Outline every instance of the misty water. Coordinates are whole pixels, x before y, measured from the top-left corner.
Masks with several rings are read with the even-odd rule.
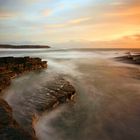
[[[0,56],[29,56],[38,57],[48,61],[48,69],[42,71],[29,73],[13,80],[11,85],[5,92],[4,97],[11,106],[12,105],[14,118],[26,129],[30,120],[26,117],[33,113],[37,113],[33,105],[37,102],[44,102],[43,98],[46,93],[40,90],[49,81],[58,76],[62,76],[69,81],[76,88],[76,94],[75,101],[58,106],[54,110],[45,112],[39,116],[39,120],[34,125],[36,133],[39,140],[140,140],[140,67],[136,65],[121,63],[123,62],[118,62],[113,59],[114,57],[123,55],[129,50],[106,50],[82,49],[74,50],[76,49],[64,50],[43,49],[35,50],[11,50],[13,49],[6,50],[4,49],[0,51]]]

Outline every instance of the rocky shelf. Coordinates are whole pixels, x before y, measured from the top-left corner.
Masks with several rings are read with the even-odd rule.
[[[45,61],[43,61],[39,58],[22,57],[0,57],[0,92],[8,86],[9,86],[11,82],[11,78],[13,78],[25,72],[34,71],[32,70],[37,70],[45,68],[47,68],[47,62]]]
[[[43,113],[48,110],[52,110],[56,105],[64,103],[72,99],[72,98],[75,94],[75,90],[73,86],[66,80],[64,79],[60,76],[58,76],[51,80],[49,80],[39,89],[33,94],[32,99],[30,98],[26,98],[26,100],[27,104],[25,104],[23,100],[18,99],[18,107],[23,108],[24,108],[24,115],[26,116],[23,116],[23,110],[21,108],[21,112],[16,112],[12,111],[12,106],[10,107],[6,101],[0,97],[0,139],[3,140],[37,140],[36,134],[34,128],[34,126],[39,116]],[[1,57],[0,60],[0,92],[8,86],[10,85],[11,81],[11,79],[25,72],[47,68],[47,62],[43,61],[39,58],[21,57]],[[18,116],[22,116],[21,118],[13,118],[13,114]],[[31,109],[30,111],[28,106],[30,104],[33,104],[33,108],[30,108]],[[24,117],[24,122],[23,120]]]

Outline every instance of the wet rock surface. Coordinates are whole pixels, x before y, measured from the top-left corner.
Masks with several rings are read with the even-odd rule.
[[[7,104],[7,102],[0,98],[0,139],[3,140],[37,140],[37,137],[36,139],[35,134],[33,135],[31,135],[24,131],[15,120],[14,120],[12,115],[12,111],[11,107]]]
[[[34,126],[38,120],[39,117],[46,111],[50,111],[59,104],[65,103],[70,100],[74,96],[75,92],[75,90],[73,86],[66,80],[61,77],[63,76],[53,76],[55,77],[49,79],[49,75],[46,76],[48,77],[43,77],[43,79],[48,79],[47,81],[42,84],[39,88],[34,87],[33,88],[32,90],[28,91],[28,88],[33,85],[32,84],[33,80],[32,79],[29,85],[28,83],[28,79],[26,80],[27,84],[25,85],[25,89],[23,93],[22,94],[19,87],[18,92],[10,96],[12,102],[5,100],[0,97],[0,139],[3,140],[36,140]],[[39,58],[21,57],[1,57],[0,60],[0,92],[12,83],[11,79],[26,72],[47,68],[47,62],[43,61]],[[39,83],[35,80],[35,84],[36,82],[38,87]],[[19,81],[16,85],[16,87],[19,83]],[[21,84],[20,82],[21,86],[24,86]]]
[[[15,118],[20,125],[24,130],[28,130],[29,133],[33,135],[34,131],[33,127],[35,123],[42,114],[43,113],[47,111],[50,111],[59,104],[62,104],[67,102],[71,100],[71,99],[75,94],[75,90],[73,86],[66,80],[59,76],[54,78],[50,79],[44,83],[40,87],[35,89],[34,91],[32,90],[25,89],[23,93],[19,93],[21,94],[19,96],[18,94],[16,99],[15,96],[11,97],[9,102],[13,109],[13,114]]]
[[[11,82],[11,78],[17,77],[16,76],[28,71],[38,70],[40,69],[47,68],[47,62],[45,61],[43,61],[39,58],[22,57],[0,57],[0,92],[8,86],[9,86]]]

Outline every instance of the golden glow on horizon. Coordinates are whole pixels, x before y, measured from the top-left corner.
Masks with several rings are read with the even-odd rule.
[[[102,47],[104,44],[112,44],[114,43],[119,44],[118,47],[132,47],[133,42],[135,46],[140,48],[140,39],[134,37],[140,34],[140,0],[122,0],[102,1],[98,2],[94,0],[86,0],[88,1],[80,0],[71,1],[69,0],[60,0],[59,2],[55,0],[53,2],[49,0],[23,0],[19,1],[15,0],[15,6],[11,5],[11,1],[7,0],[7,2],[1,2],[0,18],[1,22],[1,30],[0,39],[1,43],[16,42],[23,44],[25,43],[38,44],[51,44],[60,43],[62,44],[66,42],[70,43],[71,41],[78,42],[92,43],[98,45],[98,42]],[[126,45],[121,46],[122,40]],[[22,6],[24,3],[24,7]]]

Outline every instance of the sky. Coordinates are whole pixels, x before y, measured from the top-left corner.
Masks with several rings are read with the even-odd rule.
[[[60,46],[69,47],[74,46],[81,47],[79,46],[88,47],[121,47],[140,48],[140,0],[0,0],[0,44],[38,44],[62,47]]]

